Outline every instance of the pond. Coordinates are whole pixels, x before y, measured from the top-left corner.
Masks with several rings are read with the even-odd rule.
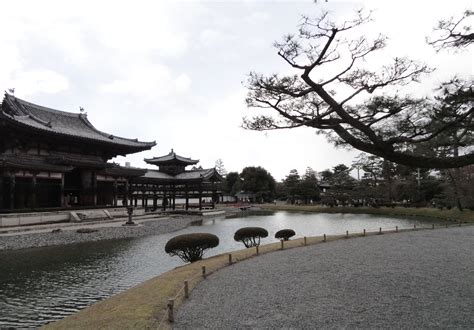
[[[262,244],[275,242],[274,235],[279,229],[290,228],[296,231],[297,237],[327,234],[343,234],[347,231],[352,232],[359,232],[364,229],[376,231],[380,227],[387,229],[405,228],[432,224],[426,221],[414,219],[406,219],[371,215],[339,214],[292,213],[280,211],[272,214],[227,218],[217,218],[204,220],[201,225],[189,227],[179,231],[167,234],[112,241],[95,242],[43,248],[0,252],[0,328],[11,327],[37,327],[69,315],[93,303],[123,291],[144,281],[183,264],[179,258],[167,256],[164,251],[164,246],[170,238],[180,234],[199,232],[213,233],[221,239],[218,247],[209,251],[205,256],[209,256],[244,248],[242,244],[233,241],[233,234],[237,229],[247,226],[258,226],[266,228],[270,236],[262,240]]]

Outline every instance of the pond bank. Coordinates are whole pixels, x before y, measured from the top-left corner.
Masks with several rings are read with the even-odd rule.
[[[115,240],[140,237],[151,235],[163,234],[179,230],[185,228],[194,222],[202,220],[202,216],[186,215],[175,215],[171,216],[159,216],[150,219],[134,220],[138,226],[123,226],[126,220],[122,219],[113,221],[103,221],[79,224],[72,226],[68,223],[62,224],[56,224],[46,229],[34,228],[25,228],[24,231],[0,233],[0,252],[3,250],[13,250],[51,246],[55,246],[80,243],[107,240]],[[80,233],[79,229],[87,229],[86,232]]]
[[[99,328],[103,327],[110,328],[166,328],[170,326],[166,319],[167,315],[166,306],[169,299],[174,298],[175,308],[179,307],[183,300],[183,282],[188,279],[191,290],[202,280],[201,267],[205,266],[208,274],[227,266],[229,261],[228,254],[222,254],[191,264],[179,267],[147,281],[135,287],[89,307],[60,321],[46,325],[45,328],[62,329]],[[236,262],[255,257],[256,250],[252,248],[232,252],[232,262]],[[259,250],[261,255],[281,249],[280,242],[261,246]],[[305,242],[303,238],[285,242],[285,248],[302,247]],[[308,237],[306,241],[307,245],[320,244],[325,244],[322,237]],[[327,236],[327,242],[342,239],[346,236]],[[349,238],[361,237],[362,233],[349,234]],[[377,232],[367,233],[368,237],[377,236]],[[425,231],[418,229],[420,233]],[[259,262],[256,258],[254,262]]]
[[[392,208],[388,207],[328,207],[317,205],[302,205],[274,204],[263,204],[258,206],[265,210],[273,210],[305,212],[326,213],[339,213],[362,214],[368,214],[394,216],[425,218],[467,223],[472,222],[474,223],[474,211],[468,210],[460,211],[457,209],[445,209],[441,210],[436,208],[414,208],[396,207]]]

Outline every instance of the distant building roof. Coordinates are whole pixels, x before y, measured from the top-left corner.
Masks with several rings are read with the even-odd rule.
[[[318,184],[318,187],[323,188],[327,188],[327,189],[331,188],[331,185],[330,184],[325,182],[322,182]]]
[[[164,165],[184,165],[184,166],[196,164],[200,161],[198,160],[194,160],[190,158],[183,157],[179,155],[176,154],[172,148],[170,152],[170,153],[166,155],[149,159],[144,159],[144,161],[150,164],[157,165],[157,166]]]
[[[110,146],[126,148],[127,153],[137,152],[149,149],[156,145],[156,142],[142,142],[135,139],[130,139],[119,137],[99,131],[89,121],[86,114],[66,112],[52,109],[31,103],[20,99],[12,95],[5,94],[0,112],[0,119],[3,119],[15,125],[43,133],[55,135],[66,136],[88,141],[97,142]]]

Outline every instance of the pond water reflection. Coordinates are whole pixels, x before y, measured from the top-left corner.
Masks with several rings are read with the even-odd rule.
[[[390,229],[408,227],[427,225],[426,221],[367,215],[297,213],[277,212],[273,214],[259,215],[249,215],[244,217],[207,219],[199,226],[194,226],[172,233],[132,239],[86,243],[44,248],[0,252],[0,328],[9,327],[37,327],[69,315],[93,303],[125,290],[146,280],[184,263],[179,258],[167,256],[164,251],[164,246],[170,238],[180,234],[198,232],[206,232],[215,234],[221,239],[218,247],[207,252],[206,256],[242,249],[244,245],[233,241],[233,235],[236,230],[245,226],[258,226],[266,228],[269,232],[269,237],[262,240],[262,244],[275,242],[274,235],[276,231],[288,227],[296,231],[297,237],[327,234],[342,234],[346,231],[376,230],[380,227]]]

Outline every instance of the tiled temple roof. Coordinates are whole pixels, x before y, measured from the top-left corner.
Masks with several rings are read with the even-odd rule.
[[[160,182],[170,182],[183,183],[195,181],[206,181],[212,178],[220,178],[220,176],[214,168],[208,169],[200,169],[183,172],[173,176],[169,174],[155,170],[149,170],[142,176],[139,178],[151,182],[155,181]]]
[[[175,164],[186,165],[192,165],[196,164],[200,161],[198,160],[194,160],[190,158],[183,157],[179,155],[176,154],[172,148],[170,152],[170,153],[164,156],[156,157],[149,159],[144,159],[144,161],[150,164],[157,165],[157,166],[162,165],[170,165]]]
[[[137,177],[144,175],[147,171],[146,169],[139,168],[133,167],[121,166],[117,164],[113,164],[105,169],[104,169],[103,173],[110,175],[118,176]]]
[[[72,166],[53,164],[47,162],[43,159],[38,157],[28,156],[8,155],[0,155],[0,168],[9,168],[18,169],[32,171],[50,171],[67,172],[72,170],[74,168]]]
[[[12,95],[5,94],[0,113],[0,117],[10,122],[24,127],[30,129],[36,130],[44,133],[71,137],[100,143],[116,147],[124,147],[130,153],[149,149],[156,145],[156,142],[142,142],[135,139],[130,139],[119,137],[99,131],[88,120],[86,114],[65,112],[48,108],[19,99]]]
[[[103,158],[99,156],[78,154],[65,153],[61,153],[51,152],[51,154],[45,157],[48,162],[54,164],[67,165],[80,166],[100,168],[111,166],[110,164],[106,162]]]

